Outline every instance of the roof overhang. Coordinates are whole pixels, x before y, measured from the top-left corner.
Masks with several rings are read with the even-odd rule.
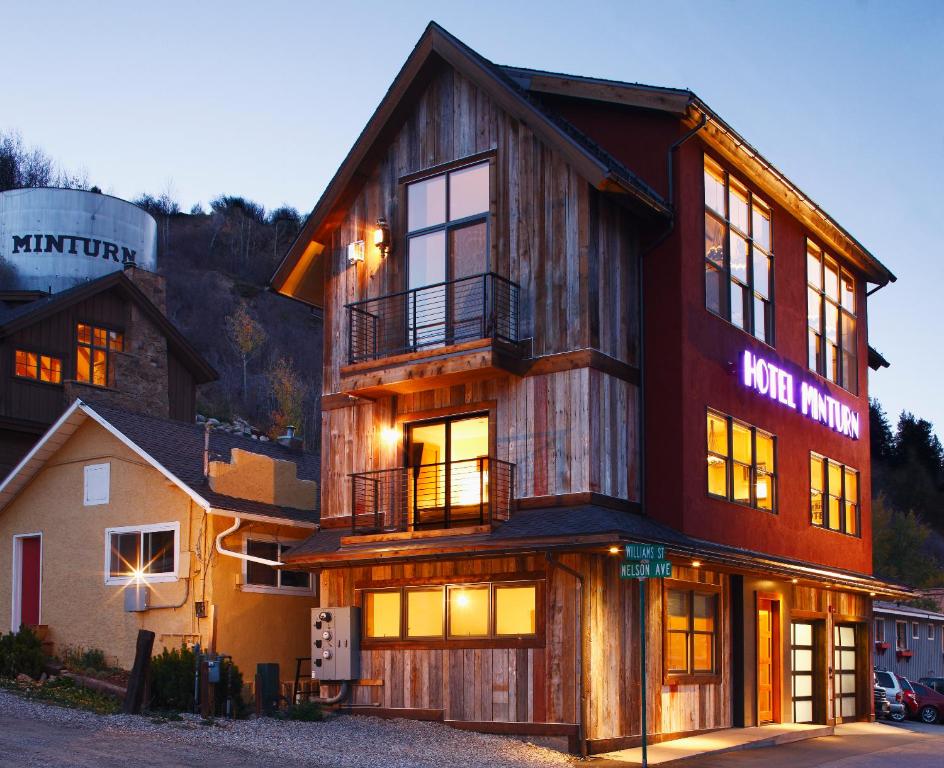
[[[211,506],[208,511],[211,516],[216,516],[232,518],[238,518],[246,521],[299,528],[310,530],[316,529],[318,524],[314,521],[303,521],[292,518],[249,513],[228,509],[221,507]]]

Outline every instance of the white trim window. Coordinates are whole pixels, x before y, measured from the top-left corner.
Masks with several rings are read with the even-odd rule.
[[[880,618],[876,618],[874,621],[875,642],[885,642],[885,624],[884,620]]]
[[[84,506],[100,505],[109,503],[110,474],[110,463],[92,464],[84,466]]]
[[[149,525],[107,528],[105,532],[105,584],[120,585],[136,580],[152,583],[177,581],[179,574],[179,548],[180,526],[178,522]]]
[[[312,575],[309,571],[299,571],[275,567],[249,561],[243,561],[243,574],[241,590],[247,592],[307,595],[314,595]],[[281,562],[283,556],[288,553],[296,542],[286,542],[269,535],[254,533],[243,538],[243,552],[248,555]]]
[[[920,639],[920,626],[919,622],[912,622],[912,639]]]

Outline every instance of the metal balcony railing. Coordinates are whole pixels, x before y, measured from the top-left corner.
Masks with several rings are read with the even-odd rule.
[[[514,482],[514,465],[491,457],[480,458],[352,474],[352,532],[358,534],[431,529],[492,524],[510,519]]]
[[[349,330],[348,360],[350,364],[431,348],[448,346],[478,339],[492,338],[511,343],[519,341],[519,288],[514,282],[490,272],[348,304]]]

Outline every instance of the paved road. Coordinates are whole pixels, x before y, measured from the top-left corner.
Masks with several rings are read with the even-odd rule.
[[[741,768],[751,766],[762,766],[766,768],[888,768],[893,765],[908,768],[940,768],[944,763],[944,725],[926,725],[910,722],[899,725],[869,724],[853,724],[837,727],[835,735],[774,747],[746,750],[692,759],[683,763],[684,768]]]

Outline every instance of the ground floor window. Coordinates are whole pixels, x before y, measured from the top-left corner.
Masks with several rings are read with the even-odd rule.
[[[664,588],[664,669],[666,676],[713,676],[717,669],[719,609],[720,592],[702,589],[711,585],[701,585],[690,588],[678,584]]]
[[[902,621],[896,621],[896,650],[907,650],[907,623]]]
[[[855,638],[856,628],[852,625],[835,625],[834,630],[834,670],[835,716],[839,718],[854,718],[856,714],[856,645]]]
[[[885,623],[883,619],[875,619],[874,627],[875,637],[875,642],[885,642]]]
[[[814,703],[813,624],[809,622],[791,622],[791,674],[793,713],[793,723],[812,723],[814,719]]]
[[[461,643],[468,640],[491,641],[507,639],[536,638],[543,633],[541,617],[543,581],[515,581],[511,582],[486,582],[367,588],[362,590],[365,640],[387,641],[394,640],[417,642],[438,641]]]
[[[179,539],[179,523],[171,523],[143,526],[135,526],[106,529],[106,583],[122,584],[134,579],[145,581],[169,581],[177,578]]]
[[[283,567],[279,568],[252,561],[245,561],[243,591],[255,591],[310,594],[312,590],[312,579],[309,571],[294,571]],[[255,536],[245,540],[244,550],[246,554],[268,560],[281,562],[283,558],[292,548],[291,544],[280,542],[272,538]]]

